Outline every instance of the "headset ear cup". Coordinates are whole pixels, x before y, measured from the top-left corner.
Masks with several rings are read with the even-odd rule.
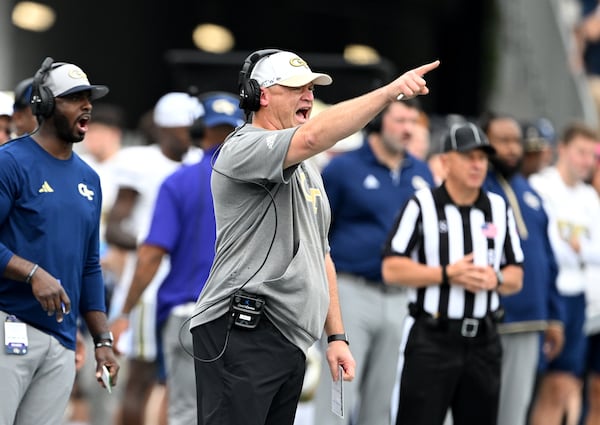
[[[40,68],[36,73],[33,79],[32,86],[32,92],[30,104],[33,115],[38,118],[42,117],[46,118],[51,116],[54,110],[54,97],[50,89],[43,85],[55,61],[50,57],[46,57]]]
[[[33,115],[37,117],[41,116],[40,111],[40,104],[41,100],[37,100],[42,98],[41,97],[39,92],[39,88],[38,86],[37,88],[35,84],[32,87],[32,92],[30,104],[30,108],[32,112]]]
[[[247,96],[248,105],[247,109],[251,111],[258,111],[260,107],[260,103],[261,91],[260,86],[257,80],[253,79],[249,79],[247,83],[247,88],[248,98]]]
[[[55,103],[54,97],[52,93],[49,88],[42,86],[40,89],[40,95],[41,101],[39,105],[40,109],[40,115],[46,118],[50,117],[54,111]]]
[[[260,107],[260,84],[254,79],[250,78],[253,69],[256,64],[261,59],[268,56],[282,51],[278,49],[263,49],[251,53],[245,60],[238,78],[239,96],[239,107],[248,112],[258,111]]]
[[[249,110],[248,107],[248,86],[247,82],[242,78],[244,77],[240,77],[239,90],[239,108],[245,110]]]
[[[39,86],[36,88],[32,89],[32,99],[36,99],[36,101],[31,103],[31,108],[33,116],[40,116],[46,118],[52,115],[54,108],[54,98],[50,90],[47,87]]]
[[[260,87],[258,83],[255,79],[248,79],[241,82],[239,107],[244,110],[249,111],[257,111],[260,106]]]

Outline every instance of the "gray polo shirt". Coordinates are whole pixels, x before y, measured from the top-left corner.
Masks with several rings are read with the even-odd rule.
[[[266,297],[266,315],[287,338],[305,352],[322,333],[329,305],[329,294],[324,259],[329,250],[327,236],[330,223],[330,208],[319,171],[308,161],[284,170],[283,163],[292,137],[297,128],[273,131],[245,125],[226,140],[214,165],[212,177],[212,187],[217,229],[216,251],[215,258],[209,277],[198,299],[190,327],[192,328],[220,317],[227,312],[231,295],[239,289]]]

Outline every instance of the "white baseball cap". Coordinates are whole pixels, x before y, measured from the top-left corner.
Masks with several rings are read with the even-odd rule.
[[[6,116],[11,117],[13,114],[13,98],[7,94],[3,92],[0,92],[0,116]]]
[[[108,87],[103,85],[91,85],[86,74],[77,65],[66,63],[55,63],[49,72],[48,76],[43,85],[51,90],[54,97],[64,96],[82,91],[91,90],[91,100],[96,100],[106,95],[109,91]]]
[[[164,95],[159,99],[154,108],[153,115],[154,122],[157,126],[166,128],[187,127],[191,127],[195,120],[204,114],[204,109],[198,98],[183,92],[172,92]]]
[[[286,51],[281,51],[263,58],[258,61],[252,71],[250,78],[255,79],[261,87],[269,87],[276,84],[288,87],[301,87],[312,82],[317,85],[330,85],[333,79],[327,74],[312,72],[308,65],[304,60],[294,53]]]

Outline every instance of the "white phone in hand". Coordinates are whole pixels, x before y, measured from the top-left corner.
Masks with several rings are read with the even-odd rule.
[[[101,378],[103,383],[104,383],[106,390],[110,393],[112,393],[112,390],[111,379],[109,371],[105,364],[102,367],[102,371]]]
[[[333,413],[342,418],[344,418],[344,412],[343,387],[344,383],[343,378],[344,371],[342,366],[338,364],[338,380],[332,382],[332,388],[331,409]]]

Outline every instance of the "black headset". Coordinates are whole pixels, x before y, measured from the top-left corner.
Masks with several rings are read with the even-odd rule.
[[[253,69],[257,62],[258,62],[265,57],[282,51],[278,49],[263,49],[251,53],[245,60],[239,75],[238,83],[239,91],[239,107],[247,112],[256,111],[260,108],[260,84],[254,79],[250,78]]]
[[[32,84],[32,90],[30,104],[32,112],[38,119],[50,117],[54,111],[55,103],[54,97],[50,89],[44,85],[50,71],[53,67],[55,61],[50,57],[46,57],[42,63],[41,67],[35,74]]]

